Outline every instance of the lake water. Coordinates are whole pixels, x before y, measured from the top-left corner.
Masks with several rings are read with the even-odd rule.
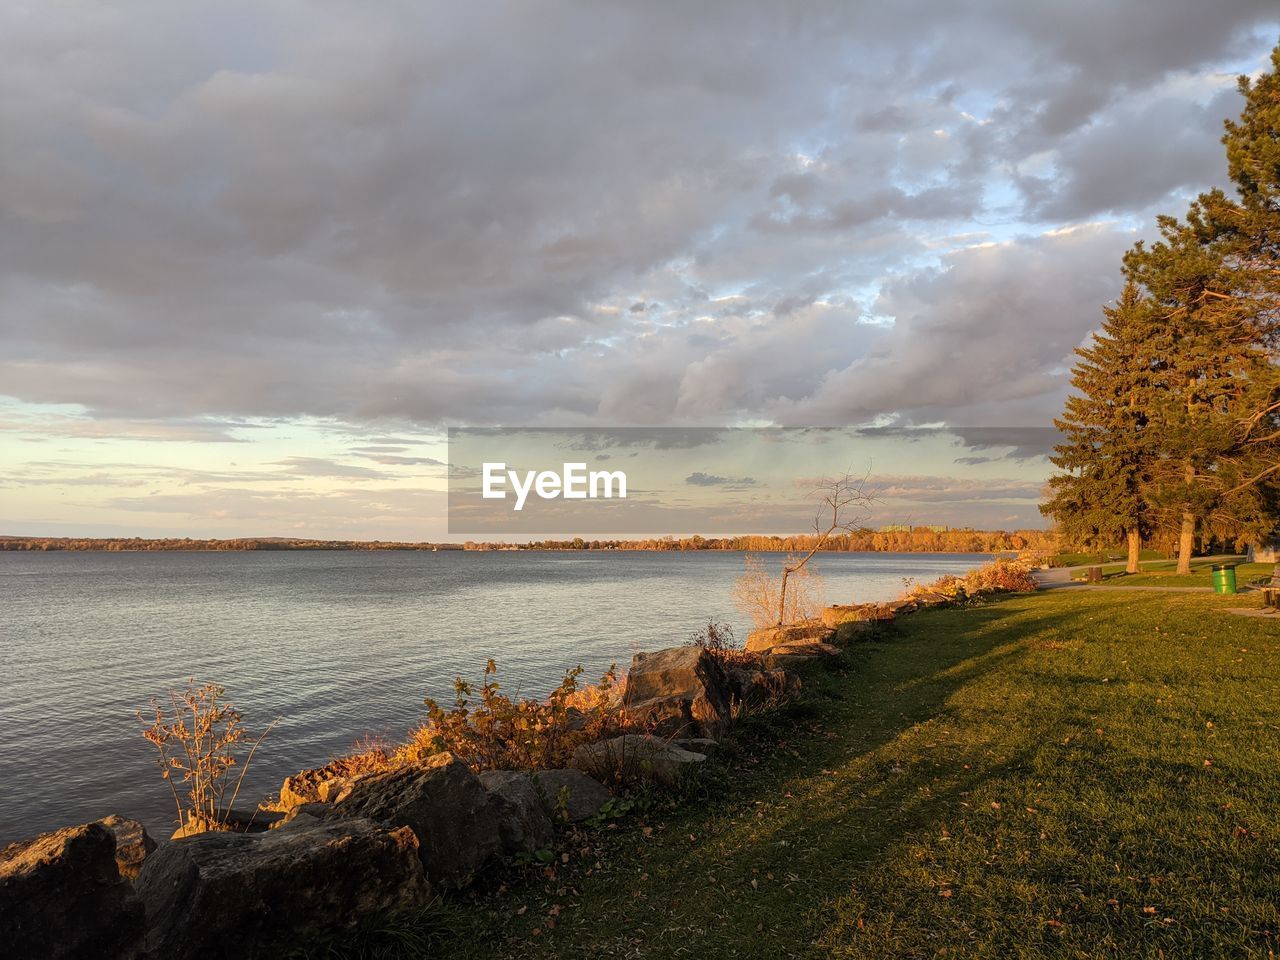
[[[367,734],[398,738],[423,715],[423,696],[448,697],[454,676],[477,677],[487,657],[496,658],[505,690],[541,696],[556,684],[566,668],[581,663],[592,680],[615,661],[624,669],[634,652],[681,644],[710,617],[730,622],[741,640],[749,629],[728,594],[744,563],[738,553],[562,552],[0,553],[0,843],[118,812],[142,820],[158,838],[171,832],[175,812],[135,712],[191,676],[222,683],[254,731],[278,716],[283,719],[259,750],[241,798],[254,803],[297,769],[325,762]],[[901,593],[904,576],[926,581],[983,563],[983,556],[922,554],[821,554],[813,561],[825,581],[828,603],[891,599]]]

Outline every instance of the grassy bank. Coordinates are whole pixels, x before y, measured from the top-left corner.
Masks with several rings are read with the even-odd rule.
[[[906,617],[898,636],[852,649],[839,670],[812,676],[808,704],[747,727],[695,798],[580,838],[552,866],[514,876],[509,889],[443,909],[448,935],[429,950],[432,958],[555,957],[642,957],[1265,956],[1276,946],[1280,897],[1280,627],[1219,613],[1224,602],[1213,596],[1058,592]]]

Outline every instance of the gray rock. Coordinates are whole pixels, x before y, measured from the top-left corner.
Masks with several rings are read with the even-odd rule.
[[[142,955],[144,910],[129,881],[122,876],[116,864],[116,841],[111,831],[97,822],[51,832],[0,849],[0,948],[9,957],[55,960],[131,960]]]
[[[583,745],[576,749],[573,756],[573,765],[600,781],[615,783],[630,783],[649,780],[668,786],[676,785],[687,770],[696,768],[706,761],[706,755],[686,750],[653,736],[629,734],[610,739]]]
[[[167,844],[148,857],[134,887],[146,907],[148,955],[167,960],[201,960],[212,953],[241,958],[276,956],[277,948],[340,935],[366,917],[391,910],[425,905],[431,892],[418,857],[418,840],[409,828],[390,829],[367,820],[358,819],[256,834],[211,832]]]
[[[660,736],[715,736],[729,720],[731,703],[728,679],[721,661],[708,651],[692,646],[635,654],[628,674],[622,709],[624,718]]]
[[[508,854],[530,853],[550,846],[554,838],[554,826],[546,799],[535,786],[528,771],[510,770],[484,771],[477,776],[488,791],[498,818],[498,829],[504,852]]]
[[[540,794],[547,799],[553,819],[577,823],[594,816],[612,799],[612,793],[601,783],[578,769],[552,769],[532,772],[531,777]]]
[[[208,832],[223,832],[256,833],[265,832],[285,818],[287,814],[279,811],[249,808],[234,808],[223,813],[218,824],[213,824],[201,819],[190,819],[175,830],[169,839],[176,840],[195,836]]]
[[[802,688],[802,682],[798,676],[784,669],[759,670],[736,668],[729,672],[735,699],[747,707],[755,709],[768,706],[792,696]]]
[[[501,849],[498,815],[484,786],[463,762],[444,752],[415,764],[358,778],[345,797],[334,806],[338,818],[365,818],[395,826],[408,826],[420,839],[419,853],[430,883],[459,889],[470,882],[483,865]]]
[[[829,643],[811,642],[793,643],[772,647],[762,658],[762,665],[769,670],[783,669],[810,662],[838,657],[840,652],[839,648]]]
[[[674,745],[684,750],[710,756],[720,747],[718,741],[708,738],[687,738],[673,741]],[[730,677],[731,682],[732,686],[732,677]]]
[[[834,629],[819,620],[800,624],[754,630],[748,636],[745,647],[748,652],[762,653],[781,645],[797,643],[827,642],[834,634]]]
[[[136,878],[146,857],[157,848],[156,842],[139,822],[114,813],[96,822],[111,832],[115,840],[115,861],[120,874],[127,879],[132,880]]]

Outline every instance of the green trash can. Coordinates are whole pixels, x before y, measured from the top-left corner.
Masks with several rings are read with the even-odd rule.
[[[1214,591],[1219,594],[1233,595],[1237,593],[1236,568],[1235,564],[1223,563],[1213,565],[1212,570]]]

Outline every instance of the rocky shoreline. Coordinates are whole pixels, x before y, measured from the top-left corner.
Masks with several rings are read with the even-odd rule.
[[[949,602],[943,597],[827,608],[819,620],[751,633],[744,659],[724,658],[693,645],[635,654],[615,710],[625,733],[578,745],[565,769],[474,771],[450,753],[438,753],[407,766],[346,777],[339,763],[289,776],[270,808],[228,814],[231,830],[180,829],[169,842],[157,844],[136,821],[116,815],[9,845],[0,852],[0,939],[23,958],[122,960],[187,960],[216,948],[244,958],[274,953],[279,946],[340,937],[368,917],[427,906],[434,898],[465,889],[497,864],[550,849],[559,831],[588,823],[609,810],[617,790],[645,781],[669,787],[702,766],[741,711],[768,709],[800,691],[803,665],[838,655],[841,647],[915,609]]]

